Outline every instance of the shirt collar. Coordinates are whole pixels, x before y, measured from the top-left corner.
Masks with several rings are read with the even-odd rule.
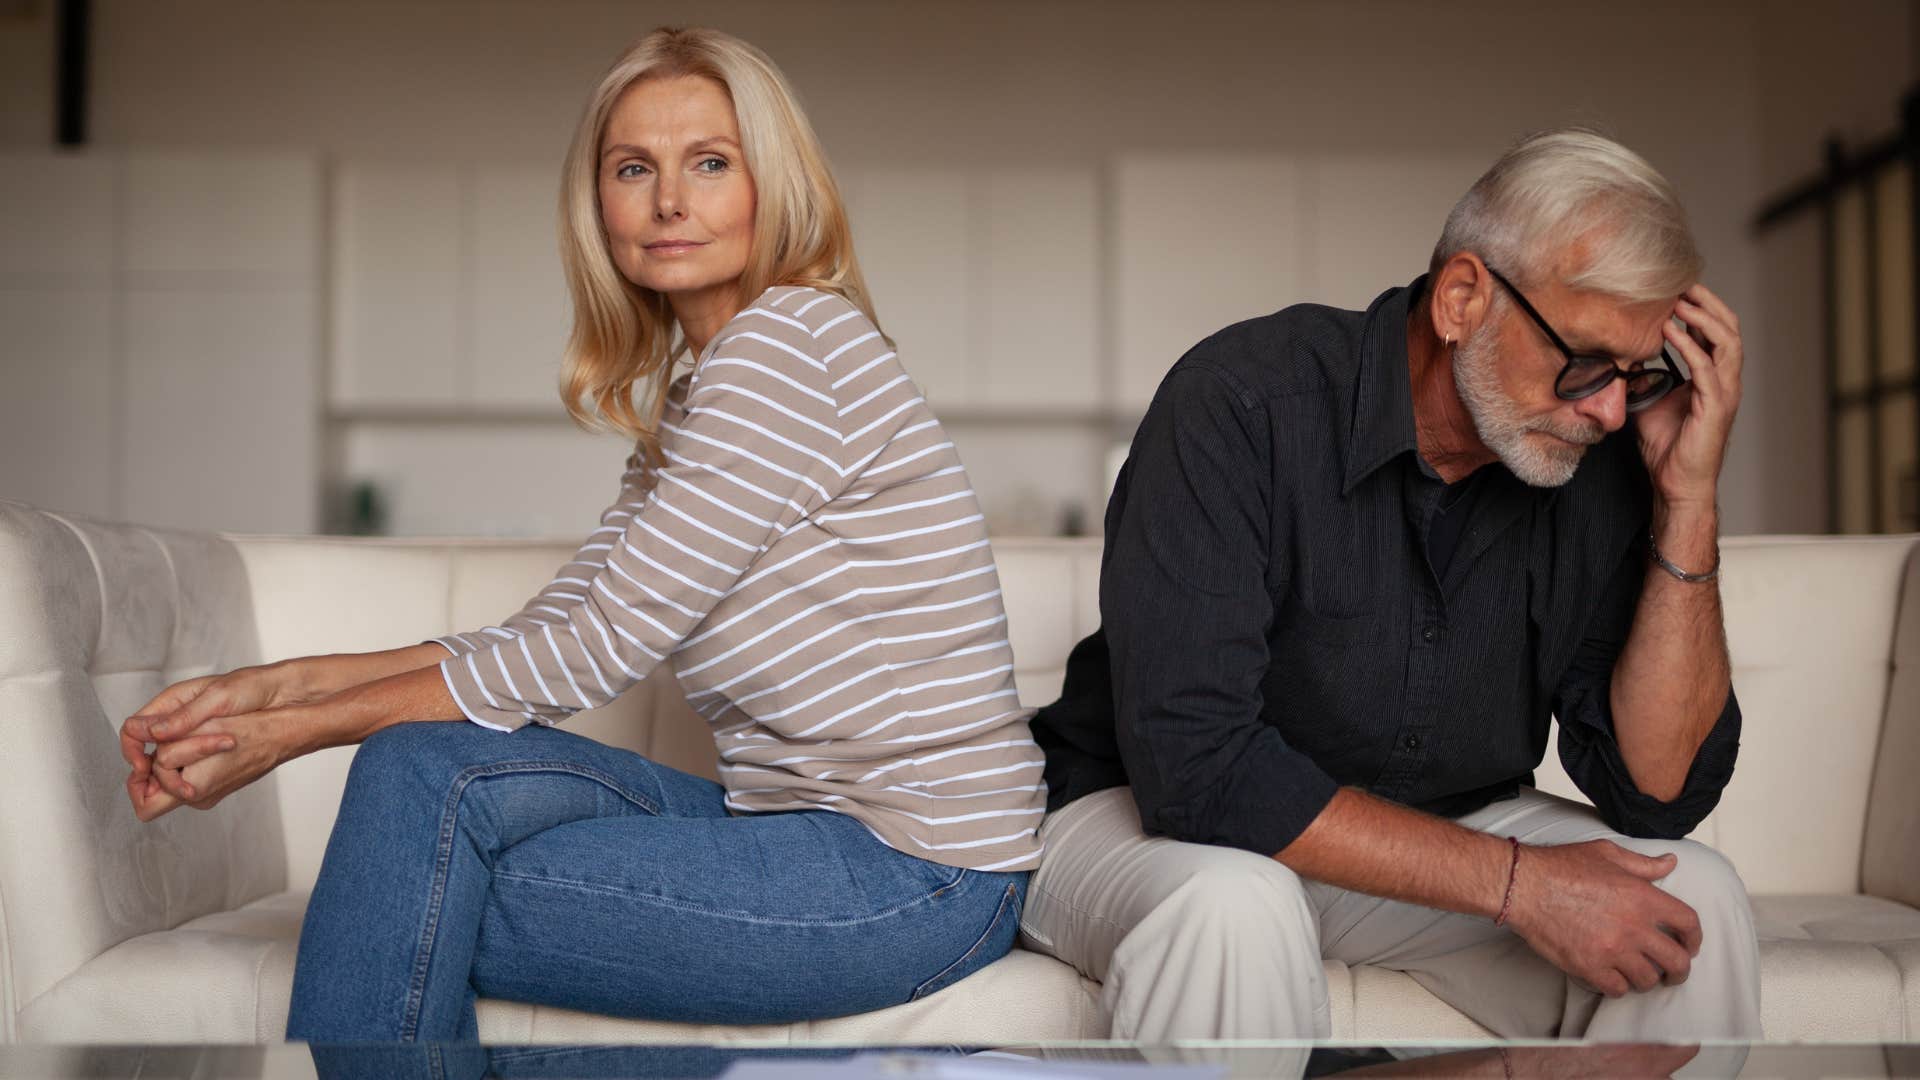
[[[1365,313],[1354,392],[1342,492],[1347,494],[1362,480],[1401,453],[1417,450],[1407,343],[1407,325],[1411,305],[1421,297],[1426,281],[1425,273],[1406,286],[1386,290],[1371,303]]]

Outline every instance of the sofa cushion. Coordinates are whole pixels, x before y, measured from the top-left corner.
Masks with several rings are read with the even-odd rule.
[[[19,1034],[22,1042],[64,1042],[247,1043],[283,1040],[296,947],[307,898],[306,892],[281,892],[232,910],[207,915],[171,929],[132,937],[89,961],[20,1011]]]
[[[1868,812],[1861,878],[1861,891],[1920,906],[1920,857],[1915,856],[1920,833],[1920,786],[1913,779],[1920,771],[1920,549],[1907,558],[1892,657],[1892,669]],[[1920,1037],[1920,1027],[1909,1027],[1910,1036]]]
[[[1920,1037],[1920,910],[1874,896],[1762,895],[1754,899],[1756,927],[1762,942],[1763,1020],[1769,1039],[1899,1041]]]
[[[124,793],[127,766],[119,751],[119,722],[170,682],[258,660],[246,576],[230,545],[214,536],[101,524],[37,511],[0,500],[0,761],[20,764],[0,789],[0,877],[5,897],[0,916],[0,995],[10,1007],[0,1014],[0,1039],[20,1006],[41,996],[85,961],[132,937],[233,907],[287,887],[277,807],[271,779],[234,794],[210,812],[179,812],[142,825]]]
[[[308,893],[289,891],[123,942],[86,964],[21,1010],[19,1037],[28,1042],[145,1042],[168,1043],[274,1042],[284,1038],[297,943]],[[858,1016],[782,1025],[695,1025],[620,1019],[510,1001],[481,1000],[477,1011],[482,1040],[492,1043],[772,1043],[826,1042],[931,1045],[1094,1039],[1107,1035],[1097,1002],[1097,989],[1064,963],[1017,948],[1001,960],[925,999]]]

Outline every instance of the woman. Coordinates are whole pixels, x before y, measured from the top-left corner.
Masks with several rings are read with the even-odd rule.
[[[623,1016],[698,1022],[784,1022],[865,1011],[927,995],[1001,956],[1013,941],[1044,802],[1042,762],[1014,693],[1004,611],[980,512],[953,447],[874,323],[827,161],[781,74],[758,49],[713,30],[655,30],[616,61],[588,103],[564,167],[561,243],[576,314],[565,378],[569,410],[635,437],[618,501],[555,580],[503,624],[382,653],[304,658],[176,684],[125,724],[129,793],[143,819],[183,802],[203,808],[293,756],[362,739],[301,935],[288,1036],[311,1041],[476,1039],[475,994]],[[603,705],[669,656],[692,705],[712,724],[724,787],[549,726],[578,709]]]

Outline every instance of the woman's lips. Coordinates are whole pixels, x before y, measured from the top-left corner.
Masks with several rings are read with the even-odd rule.
[[[670,256],[684,254],[705,245],[701,242],[681,240],[666,240],[647,244],[644,249],[650,254],[661,256]]]

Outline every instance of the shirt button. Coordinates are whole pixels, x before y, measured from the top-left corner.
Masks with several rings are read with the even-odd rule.
[[[1417,734],[1408,734],[1404,739],[1403,744],[1408,751],[1415,751],[1420,748],[1422,741],[1421,736]]]
[[[1440,632],[1438,628],[1433,626],[1426,626],[1421,631],[1421,639],[1425,642],[1430,644],[1436,642],[1440,636]]]

